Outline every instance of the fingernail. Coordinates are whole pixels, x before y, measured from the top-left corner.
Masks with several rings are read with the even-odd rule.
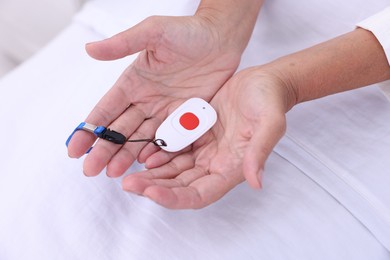
[[[80,159],[81,156],[78,156],[69,152],[68,153],[68,157],[72,159]]]
[[[102,42],[108,39],[101,39],[99,40],[88,42],[85,44],[86,46],[97,43]]]
[[[82,169],[84,176],[90,178],[95,176],[93,175],[92,175],[89,173],[85,171],[84,166]]]
[[[257,175],[259,184],[259,188],[261,189],[263,188],[262,183],[264,169],[260,169]]]
[[[85,44],[86,46],[96,43],[101,41],[91,41],[93,42],[89,42]]]
[[[87,175],[83,168],[82,169],[83,175],[86,177],[91,177]]]
[[[90,42],[85,44],[85,48],[87,48],[89,46],[94,44],[98,42],[98,41],[94,42]]]

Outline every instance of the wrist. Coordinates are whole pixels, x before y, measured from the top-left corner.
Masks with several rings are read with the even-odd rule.
[[[282,68],[285,67],[278,64],[270,63],[263,67],[262,70],[266,72],[269,76],[274,78],[275,86],[278,90],[280,96],[282,97],[284,106],[284,111],[286,114],[289,110],[300,102],[300,97],[299,88],[296,87],[297,85],[294,77],[291,70],[286,70]]]
[[[263,0],[202,0],[194,16],[199,18],[207,24],[217,35],[221,45],[225,47],[243,52],[250,38],[260,10]]]
[[[240,79],[242,79],[236,84],[246,86],[254,86],[259,89],[262,94],[267,93],[268,98],[272,99],[273,106],[279,107],[281,113],[285,114],[294,106],[298,103],[298,97],[296,91],[294,87],[294,83],[292,79],[285,71],[278,69],[280,68],[270,63],[269,64],[252,67],[241,71],[234,77]]]

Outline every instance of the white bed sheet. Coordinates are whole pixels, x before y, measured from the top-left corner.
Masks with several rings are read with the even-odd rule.
[[[252,191],[243,183],[218,202],[205,209],[176,211],[164,209],[144,198],[123,192],[120,187],[120,179],[110,179],[103,174],[95,178],[88,178],[82,175],[82,160],[67,159],[64,141],[77,123],[82,120],[97,101],[108,89],[133,57],[113,62],[97,62],[87,57],[83,49],[83,44],[110,34],[115,27],[110,25],[101,33],[87,7],[59,37],[31,60],[0,81],[0,110],[1,126],[6,132],[0,140],[1,153],[0,210],[0,259],[232,259],[389,259],[389,225],[387,212],[390,204],[387,190],[389,162],[385,160],[389,150],[390,131],[387,123],[390,108],[376,88],[361,90],[301,105],[288,114],[289,126],[287,135],[277,147],[268,162],[262,192]],[[252,63],[256,44],[252,41],[244,58],[244,66]],[[270,52],[261,60],[271,59],[279,54]],[[264,27],[256,27],[255,35],[262,35]],[[91,9],[103,11],[99,4],[91,4]],[[143,166],[135,164],[128,173]],[[272,6],[266,4],[265,9],[272,13]],[[303,128],[302,119],[308,120]]]

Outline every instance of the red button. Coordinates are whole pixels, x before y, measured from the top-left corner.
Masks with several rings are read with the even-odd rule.
[[[190,112],[187,112],[182,115],[179,120],[180,124],[186,129],[189,130],[193,130],[197,128],[200,122],[198,117],[194,114]]]

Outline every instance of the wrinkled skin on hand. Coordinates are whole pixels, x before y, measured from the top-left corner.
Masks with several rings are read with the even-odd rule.
[[[109,60],[118,59],[139,52],[139,56],[123,73],[111,89],[97,104],[85,121],[92,124],[106,126],[132,139],[153,138],[156,130],[165,118],[177,107],[186,100],[192,97],[199,97],[209,101],[223,84],[230,78],[238,66],[242,51],[220,35],[210,20],[195,16],[189,17],[150,17],[134,27],[111,38],[99,42],[88,44],[86,48],[91,57],[101,60]],[[145,144],[141,143],[128,143],[122,146],[116,145],[104,140],[98,140],[91,152],[86,157],[84,163],[84,173],[88,176],[94,176],[98,174],[107,166],[107,176],[116,177],[121,176],[131,165],[136,159]],[[73,137],[68,147],[68,153],[70,157],[77,158],[83,155],[94,142],[96,138],[89,133],[79,131]]]
[[[261,188],[261,178],[266,160],[273,148],[285,132],[286,124],[285,116],[288,91],[285,83],[272,73],[268,73],[257,68],[253,68],[240,72],[227,82],[214,98],[211,103],[217,111],[219,117],[215,126],[200,139],[194,143],[192,147],[177,153],[168,153],[162,150],[158,151],[148,144],[140,155],[140,161],[146,161],[147,171],[129,175],[123,181],[123,189],[146,196],[165,207],[177,209],[188,208],[202,208],[216,201],[238,184],[246,179],[253,188]]]

